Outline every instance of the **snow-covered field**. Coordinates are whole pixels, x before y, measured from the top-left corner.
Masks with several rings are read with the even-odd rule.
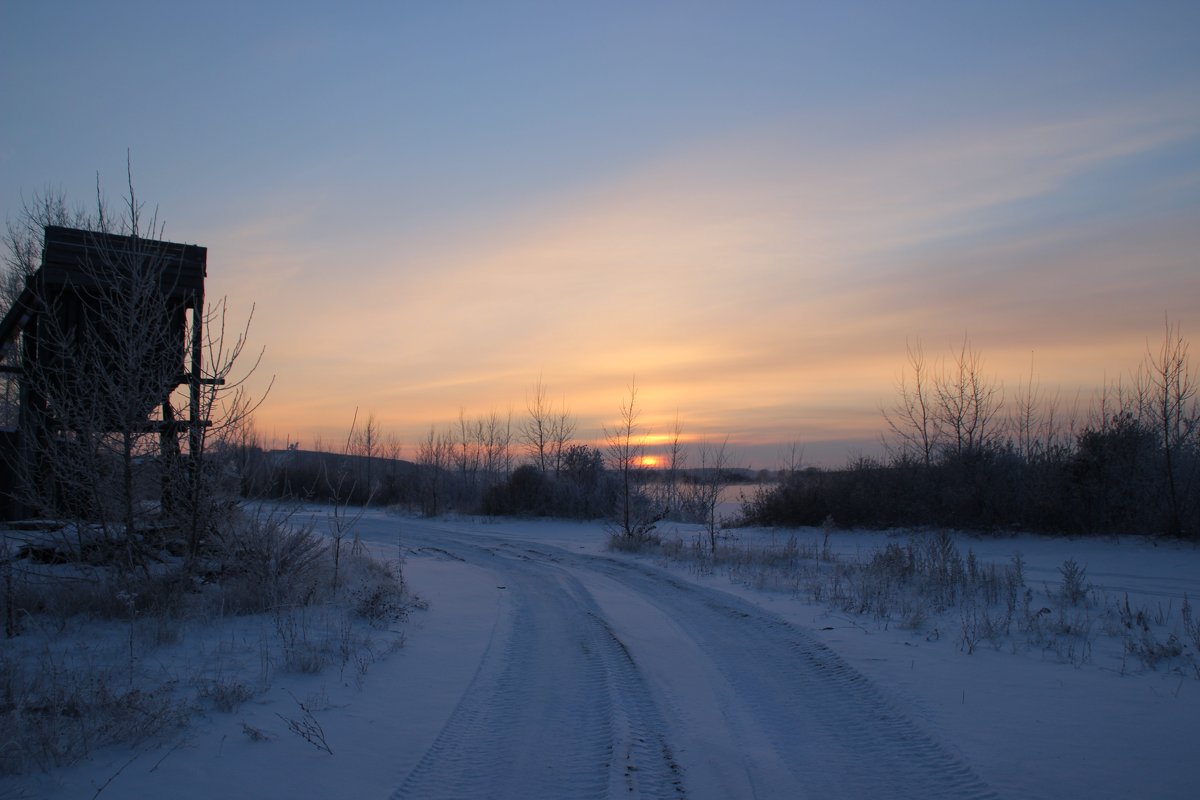
[[[834,610],[804,593],[763,591],[678,560],[610,553],[602,525],[536,521],[415,520],[372,511],[361,518],[358,533],[381,558],[403,558],[405,579],[428,606],[403,624],[406,645],[359,672],[335,667],[316,675],[273,672],[271,687],[228,713],[211,710],[168,741],[135,749],[108,749],[69,769],[0,782],[0,798],[465,798],[688,797],[697,798],[1020,797],[1194,797],[1200,782],[1195,743],[1200,733],[1200,680],[1193,643],[1152,667],[1130,655],[1103,609],[1125,601],[1146,615],[1162,640],[1180,623],[1183,597],[1200,598],[1200,552],[1189,546],[1128,541],[958,537],[984,563],[1025,559],[1025,581],[1051,617],[1066,558],[1086,567],[1090,607],[1078,651],[1032,646],[1019,636],[962,646],[963,612],[954,608],[912,630],[876,617]],[[256,670],[252,631],[195,630],[157,656],[163,676],[197,674],[214,658],[227,670]],[[845,562],[864,557],[893,539],[882,533],[834,533],[828,544]],[[735,530],[740,546],[778,546],[783,532]],[[698,529],[667,525],[665,531],[690,543]],[[821,531],[802,531],[797,538],[824,543]],[[289,721],[309,731],[308,739],[289,730]]]

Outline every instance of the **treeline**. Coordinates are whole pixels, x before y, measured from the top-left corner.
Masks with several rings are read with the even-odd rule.
[[[759,492],[743,509],[747,523],[769,525],[815,525],[831,519],[839,526],[889,527],[930,525],[987,531],[1014,529],[1072,535],[1142,534],[1200,538],[1200,407],[1197,396],[1197,378],[1178,328],[1168,323],[1161,347],[1147,355],[1130,380],[1105,387],[1097,396],[1082,423],[1064,417],[1057,403],[1030,380],[1006,402],[1000,385],[982,374],[980,355],[966,344],[945,363],[929,365],[919,345],[911,348],[895,404],[883,413],[889,431],[884,459],[860,458],[842,470],[789,470],[777,485]]]
[[[795,459],[776,484],[758,491],[742,510],[745,523],[767,525],[818,525],[830,520],[842,527],[936,526],[985,531],[1019,530],[1078,535],[1127,533],[1187,537],[1200,536],[1200,413],[1196,376],[1178,328],[1168,324],[1160,348],[1148,354],[1129,379],[1103,387],[1086,411],[1066,409],[1031,377],[1006,395],[1001,384],[984,373],[981,355],[967,343],[944,359],[928,362],[920,345],[911,347],[893,404],[884,411],[886,455],[859,458],[840,470],[803,469]],[[382,432],[372,415],[353,428],[340,452],[264,451],[253,442],[239,452],[243,495],[397,507],[430,516],[448,513],[605,519],[631,540],[648,534],[662,518],[704,523],[715,534],[717,497],[734,476],[725,444],[694,443],[689,453],[678,422],[656,455],[656,468],[647,469],[635,385],[630,386],[616,423],[605,430],[599,447],[575,439],[576,422],[564,403],[554,404],[540,378],[527,398],[524,416],[491,414],[429,429],[408,460],[401,459],[398,441]]]
[[[696,464],[691,464],[678,422],[660,468],[648,468],[635,384],[620,406],[620,423],[606,430],[600,447],[575,439],[575,420],[564,404],[551,403],[540,378],[529,394],[525,416],[519,419],[494,413],[470,419],[463,411],[454,424],[430,428],[409,460],[402,459],[399,441],[382,430],[373,413],[353,426],[343,445],[335,451],[319,447],[306,451],[293,444],[282,450],[267,450],[251,430],[224,454],[232,475],[237,476],[242,496],[364,506],[396,507],[429,516],[451,513],[610,520],[622,535],[636,539],[650,534],[658,520],[669,518],[718,525],[715,511],[721,489],[732,480],[745,479],[744,471],[731,470],[726,445],[695,445]]]

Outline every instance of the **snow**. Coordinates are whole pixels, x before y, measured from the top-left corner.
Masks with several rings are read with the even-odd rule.
[[[381,559],[403,554],[405,579],[427,606],[402,625],[406,644],[376,661],[362,677],[334,666],[315,676],[274,671],[268,688],[230,714],[211,710],[164,742],[100,751],[73,767],[0,782],[0,797],[194,798],[677,797],[1192,797],[1200,775],[1194,754],[1200,716],[1200,677],[1184,658],[1152,669],[1123,657],[1121,640],[1096,633],[1090,658],[1073,662],[1037,648],[980,644],[969,656],[955,639],[955,612],[941,620],[938,636],[844,613],[801,596],[759,590],[657,558],[609,553],[603,525],[554,521],[418,520],[370,510],[359,523],[359,533]],[[1043,601],[1060,581],[1058,567],[1069,557],[1085,567],[1097,602],[1118,601],[1178,618],[1182,597],[1200,598],[1200,552],[1189,546],[1141,541],[958,537],[958,546],[985,561],[1006,562],[1018,551],[1026,562],[1026,582]],[[185,681],[218,668],[256,677],[256,623],[252,619],[189,630],[181,642],[154,654],[161,672]],[[892,539],[885,533],[833,532],[829,546],[845,558],[863,557]],[[286,719],[302,719],[302,702],[321,726],[332,755],[288,731]],[[735,530],[742,543],[776,541],[787,532]],[[667,526],[666,533],[694,539],[697,528]],[[797,535],[820,540],[820,530]]]

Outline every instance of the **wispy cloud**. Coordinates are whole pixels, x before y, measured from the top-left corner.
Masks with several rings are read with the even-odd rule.
[[[594,426],[613,411],[628,376],[669,388],[673,397],[655,396],[663,414],[687,406],[698,418],[743,419],[748,434],[766,437],[768,429],[817,423],[803,408],[820,408],[825,428],[844,434],[876,426],[879,401],[891,391],[907,335],[947,341],[971,332],[1000,350],[1016,325],[1060,335],[1068,327],[1099,348],[1154,321],[1141,316],[1196,288],[1195,271],[1181,270],[1197,238],[1159,215],[1145,222],[1130,208],[1117,247],[1108,221],[1079,214],[1051,231],[1029,223],[1033,207],[1059,208],[1072,215],[1074,183],[1200,137],[1200,115],[1181,98],[1158,98],[1073,117],[975,120],[892,141],[881,131],[867,147],[808,138],[800,121],[779,120],[774,128],[689,146],[631,168],[626,174],[510,208],[496,209],[485,227],[466,220],[457,231],[413,245],[377,234],[356,246],[352,259],[375,259],[369,266],[331,265],[329,274],[296,289],[295,306],[323,309],[294,323],[281,350],[293,372],[321,363],[348,395],[384,398],[416,416],[522,404],[522,391],[540,371],[565,392],[573,409]],[[1107,190],[1186,194],[1188,183],[1128,186],[1119,175]],[[1113,314],[1114,294],[1133,313]],[[1028,334],[1012,350],[1028,353]]]

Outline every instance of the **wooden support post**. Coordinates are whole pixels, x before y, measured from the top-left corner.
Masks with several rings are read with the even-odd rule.
[[[201,512],[198,506],[201,495],[201,462],[205,421],[202,414],[201,405],[203,334],[203,290],[193,294],[191,348],[191,361],[189,373],[189,397],[190,403],[189,434],[188,481],[189,514],[191,523],[188,539],[188,557],[193,560],[198,554],[200,543],[199,517]]]
[[[192,313],[191,364],[189,374],[190,415],[189,452],[194,458],[202,448],[203,422],[201,412],[202,356],[203,316],[203,293],[194,294]]]

